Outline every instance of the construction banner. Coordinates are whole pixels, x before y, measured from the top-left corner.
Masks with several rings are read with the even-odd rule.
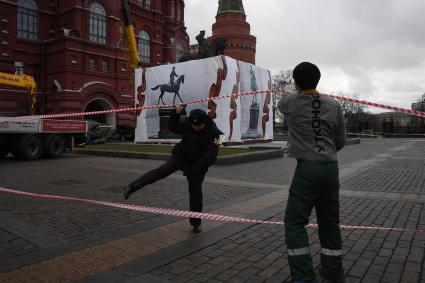
[[[136,107],[151,105],[166,105],[184,103],[199,99],[212,98],[233,93],[259,91],[271,89],[271,76],[269,71],[248,63],[242,62],[223,55],[205,59],[141,69],[135,71]],[[237,142],[245,140],[264,140],[273,138],[272,106],[271,93],[245,96],[234,96],[223,99],[212,100],[203,103],[187,106],[186,110],[187,116],[192,109],[198,108],[204,110],[215,122],[220,130],[225,133],[221,138],[221,142]],[[168,120],[172,108],[162,108],[160,109],[145,109],[138,112],[135,142],[157,141],[164,140],[174,140],[180,138],[168,130]]]

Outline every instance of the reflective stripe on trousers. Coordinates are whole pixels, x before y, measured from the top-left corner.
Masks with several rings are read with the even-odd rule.
[[[310,247],[306,246],[308,247],[306,247],[295,249],[290,249],[286,250],[288,251],[288,255],[291,256],[308,255],[310,254]]]
[[[343,254],[342,249],[334,250],[322,248],[321,250],[321,254],[323,255],[330,256],[342,256]]]

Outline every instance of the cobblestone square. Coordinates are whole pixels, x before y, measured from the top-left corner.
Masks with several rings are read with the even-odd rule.
[[[204,221],[202,234],[192,234],[187,219],[146,213],[79,202],[37,198],[0,193],[0,282],[289,282],[290,277],[283,225],[228,223]],[[425,228],[425,141],[418,139],[362,139],[360,144],[347,146],[339,154],[341,189],[340,195],[341,211],[341,224],[353,226],[367,226],[372,228],[347,228],[342,231],[346,282],[425,282],[425,231],[414,231]],[[141,174],[160,165],[160,161],[102,157],[74,154],[68,154],[62,159],[21,162],[10,159],[0,161],[0,187],[31,192],[125,203],[122,196],[122,188]],[[297,161],[287,158],[279,158],[236,165],[211,167],[204,184],[205,211],[218,214],[266,220],[282,221],[289,187]],[[187,181],[180,172],[139,191],[126,203],[184,210],[188,209]],[[315,270],[320,267],[320,245],[316,228],[310,228],[309,233]],[[309,222],[316,223],[315,212]],[[381,227],[404,229],[400,230],[385,230]]]

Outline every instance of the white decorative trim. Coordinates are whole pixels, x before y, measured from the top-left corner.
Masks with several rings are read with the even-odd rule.
[[[101,84],[105,85],[110,86],[109,84],[104,82],[98,81],[93,81],[83,84],[83,86],[78,89],[62,89],[62,87],[58,80],[55,80],[53,81],[59,93],[60,92],[82,92],[83,90],[84,89],[91,85],[96,84]]]
[[[89,54],[102,57],[103,58],[119,59],[125,61],[129,60],[128,59],[124,57],[114,56],[107,55],[105,54],[101,54],[94,52],[92,52],[85,50],[75,48],[71,48],[67,47],[64,49],[82,53]],[[83,39],[72,37],[73,38],[77,40],[81,40]],[[119,49],[121,49],[120,47]]]
[[[53,81],[53,82],[56,87],[58,91],[58,92],[62,91],[62,87],[60,83],[56,80]]]
[[[89,86],[95,84],[102,84],[110,86],[109,84],[104,82],[98,81],[92,81],[90,82],[89,82],[83,85],[82,88],[83,89],[84,89]]]
[[[119,18],[112,15],[108,17],[111,19],[117,21],[121,21],[123,20]]]

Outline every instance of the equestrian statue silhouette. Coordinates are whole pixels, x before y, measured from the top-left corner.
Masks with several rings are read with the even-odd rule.
[[[180,58],[178,62],[184,62],[188,61],[201,59],[218,56],[219,55],[223,55],[226,47],[227,40],[223,38],[219,38],[215,40],[210,44],[208,44],[205,48],[205,52],[202,52],[194,54],[186,53]]]
[[[182,103],[183,103],[183,101],[180,96],[179,92],[180,86],[184,81],[185,76],[183,75],[182,75],[178,77],[175,83],[171,85],[170,83],[166,84],[158,85],[155,87],[151,89],[154,90],[158,90],[156,89],[160,88],[161,93],[159,97],[157,105],[159,105],[160,101],[162,101],[162,104],[165,104],[163,100],[163,96],[165,92],[174,93],[173,105],[174,103],[175,105],[176,96],[179,98]]]

